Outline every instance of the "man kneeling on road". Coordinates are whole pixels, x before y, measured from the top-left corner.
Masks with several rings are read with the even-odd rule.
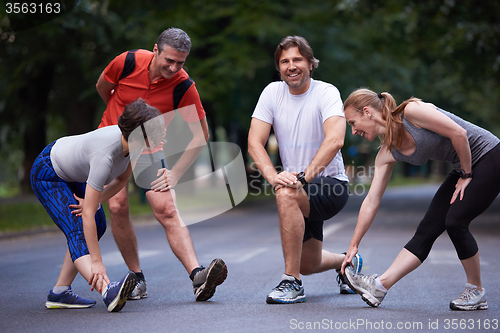
[[[322,249],[323,235],[323,221],[334,217],[346,204],[349,196],[349,185],[340,150],[343,146],[346,127],[339,91],[333,85],[312,79],[311,76],[319,61],[313,56],[313,51],[305,39],[299,36],[290,36],[283,39],[275,51],[275,64],[283,81],[270,83],[263,91],[254,111],[248,138],[249,152],[257,167],[263,176],[275,189],[279,215],[282,246],[285,263],[285,272],[280,283],[267,297],[267,303],[294,303],[306,301],[300,274],[309,275],[337,268],[337,276],[341,289],[341,293],[353,293],[338,274],[345,255],[332,253]],[[278,173],[264,148],[273,126],[277,140],[284,171]],[[359,255],[353,262],[356,271],[361,271],[362,261]]]

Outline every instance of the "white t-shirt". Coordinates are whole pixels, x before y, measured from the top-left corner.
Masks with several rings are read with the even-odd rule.
[[[109,184],[112,180],[125,172],[130,161],[129,155],[124,158],[121,139],[122,133],[117,125],[104,127],[81,135],[64,137],[57,140],[52,148],[50,156],[55,172],[60,178],[68,182],[85,182],[97,191],[102,191],[105,185]]]
[[[344,117],[342,101],[338,89],[331,84],[312,79],[308,91],[300,95],[292,95],[287,84],[282,81],[270,83],[262,92],[252,117],[273,125],[284,170],[291,172],[302,172],[309,166],[325,138],[323,123],[329,118],[335,116]],[[318,176],[329,176],[344,181],[348,181],[345,170],[340,150],[329,165]]]

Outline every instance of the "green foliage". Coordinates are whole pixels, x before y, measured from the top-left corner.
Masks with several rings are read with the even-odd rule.
[[[498,16],[500,5],[499,1],[443,0],[402,1],[398,0],[290,0],[278,1],[256,0],[187,0],[181,1],[81,0],[75,8],[59,18],[27,30],[12,32],[4,13],[0,15],[0,120],[0,182],[14,185],[27,176],[31,162],[45,144],[61,136],[89,131],[97,126],[104,109],[103,103],[95,90],[95,82],[106,65],[118,54],[129,49],[142,48],[151,50],[160,32],[171,26],[181,27],[192,37],[193,47],[186,63],[186,68],[196,84],[206,110],[211,130],[221,126],[228,132],[228,138],[246,150],[245,140],[252,113],[261,91],[269,82],[280,79],[273,62],[274,48],[286,35],[302,35],[308,40],[321,62],[313,77],[338,86],[344,100],[352,90],[362,86],[378,91],[390,91],[398,101],[417,96],[500,134],[500,84],[500,22]],[[345,147],[357,146],[361,143],[348,134]]]

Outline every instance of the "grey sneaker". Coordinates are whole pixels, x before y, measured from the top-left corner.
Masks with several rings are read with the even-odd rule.
[[[369,305],[373,307],[378,307],[384,298],[388,291],[379,289],[375,284],[376,274],[370,276],[359,273],[354,273],[353,268],[351,267],[346,267],[344,277],[345,282],[349,285],[352,290],[361,296],[364,301]]]
[[[217,286],[223,283],[227,276],[227,267],[222,259],[214,259],[208,267],[204,268],[195,275],[193,279],[193,289],[195,296],[196,301],[205,301],[211,298],[214,294]]]
[[[136,285],[134,289],[130,295],[128,296],[128,300],[137,300],[145,298],[147,298],[146,281],[144,280],[138,280]]]
[[[354,292],[345,281],[340,269],[336,269],[337,274],[337,278],[336,279],[340,289],[340,294],[354,294]],[[357,273],[361,272],[363,264],[363,260],[361,256],[358,254],[356,254],[352,261],[352,266],[355,273]]]
[[[304,293],[304,287],[297,282],[294,277],[284,274],[281,281],[278,286],[273,289],[271,293],[267,297],[266,302],[269,304],[289,304],[294,303],[305,302],[306,300]]]
[[[475,310],[484,310],[488,309],[486,294],[485,289],[481,291],[474,285],[467,283],[466,282],[464,291],[460,297],[450,302],[450,309],[455,310],[464,310],[468,311]]]

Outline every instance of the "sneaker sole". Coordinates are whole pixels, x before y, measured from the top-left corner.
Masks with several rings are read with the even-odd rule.
[[[266,299],[266,303],[269,304],[288,304],[301,303],[306,302],[306,297],[302,295],[303,296],[299,296],[294,299],[275,299],[271,297],[267,297]]]
[[[361,256],[359,255],[357,255],[357,264],[355,268],[354,266],[355,270],[355,273],[360,273],[362,269],[363,264],[363,260]]]
[[[487,302],[481,302],[481,303],[473,305],[462,306],[450,303],[450,308],[451,310],[466,311],[485,310],[489,309],[488,308],[488,306]]]
[[[133,273],[128,273],[126,278],[120,289],[118,294],[108,307],[108,312],[118,312],[124,307],[128,297],[134,289],[137,281],[136,275]]]
[[[359,294],[366,303],[372,307],[377,307],[382,303],[375,298],[366,290],[362,288],[358,288],[360,289],[354,287],[352,282],[349,278],[349,275],[345,274],[344,273],[345,282],[348,284],[352,291],[353,291],[357,294]]]
[[[47,301],[45,305],[46,308],[49,309],[72,309],[89,308],[94,306],[95,304],[84,305],[80,304],[67,304],[63,303],[51,302]]]
[[[213,261],[209,267],[209,271],[205,283],[200,286],[195,295],[196,301],[205,301],[211,298],[214,294],[217,286],[223,283],[227,276],[227,267],[222,259],[217,259]]]

